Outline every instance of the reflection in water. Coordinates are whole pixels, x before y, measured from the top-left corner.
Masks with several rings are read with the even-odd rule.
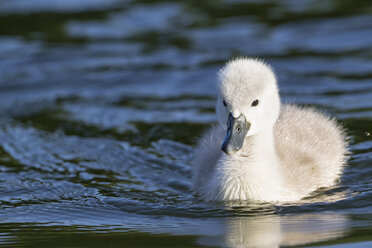
[[[223,223],[225,229],[223,235],[217,236],[202,237],[198,241],[200,245],[235,247],[275,247],[284,246],[303,245],[311,243],[322,242],[331,240],[342,237],[346,235],[346,229],[348,220],[346,216],[337,214],[305,214],[303,215],[286,215],[282,216],[274,215],[243,217],[239,217],[228,219]]]

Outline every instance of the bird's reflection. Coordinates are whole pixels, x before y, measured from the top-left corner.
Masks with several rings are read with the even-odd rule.
[[[334,214],[297,214],[295,215],[270,215],[246,217],[232,217],[227,219],[222,223],[224,230],[223,234],[218,236],[203,237],[198,240],[200,244],[211,246],[242,247],[268,247],[291,246],[295,246],[332,240],[346,235],[347,219],[346,215]]]

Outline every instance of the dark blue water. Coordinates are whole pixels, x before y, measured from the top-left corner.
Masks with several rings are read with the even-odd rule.
[[[85,0],[81,1],[5,0],[0,3],[0,246],[7,247],[259,247],[297,246],[372,247],[372,7],[368,1],[309,0],[305,1],[175,1]],[[268,203],[248,203],[228,205],[201,202],[191,194],[190,185],[193,150],[199,137],[215,120],[214,110],[216,73],[226,60],[242,55],[262,57],[275,68],[283,101],[314,106],[333,115],[349,130],[351,157],[340,183],[333,188],[321,189],[299,203],[276,206]]]

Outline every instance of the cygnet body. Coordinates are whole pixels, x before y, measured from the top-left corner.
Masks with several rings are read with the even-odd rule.
[[[292,105],[281,105],[276,78],[271,68],[263,62],[255,59],[245,58],[239,58],[229,62],[220,70],[218,87],[219,91],[216,108],[217,117],[219,124],[215,126],[202,138],[196,151],[196,156],[193,169],[193,189],[202,198],[208,201],[253,200],[272,202],[280,202],[297,201],[307,196],[313,191],[321,187],[328,187],[334,185],[340,177],[347,158],[347,151],[344,130],[335,121],[311,108],[303,108]]]

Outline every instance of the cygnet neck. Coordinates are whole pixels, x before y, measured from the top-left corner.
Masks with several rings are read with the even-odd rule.
[[[273,127],[271,129],[246,137],[243,147],[239,152],[231,156],[226,155],[223,159],[224,163],[221,163],[222,166],[219,171],[223,173],[225,179],[223,185],[226,192],[229,192],[228,197],[222,198],[226,200],[239,199],[253,199],[267,201],[272,201],[282,197],[283,190],[283,177],[280,170],[279,162],[275,150],[274,136]]]
[[[275,149],[274,131],[272,127],[255,134],[247,137],[246,136],[242,150],[237,155],[244,159],[254,160],[256,165],[263,166],[267,166],[272,167],[278,164],[278,161]]]

